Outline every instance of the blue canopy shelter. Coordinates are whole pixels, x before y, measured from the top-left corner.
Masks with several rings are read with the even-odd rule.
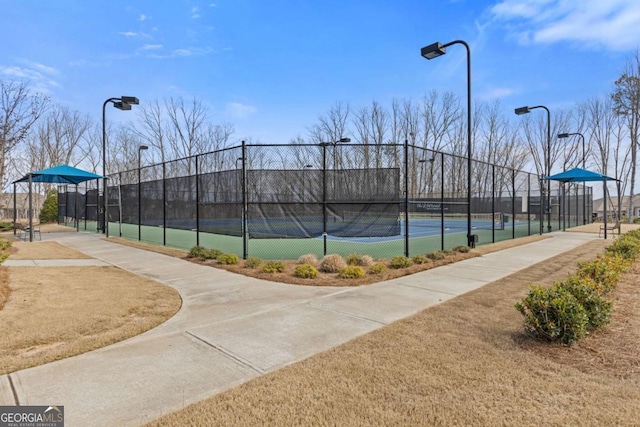
[[[77,185],[86,181],[103,178],[102,176],[89,172],[67,165],[58,166],[30,173],[19,179],[13,182],[14,190],[14,235],[16,231],[15,225],[17,221],[16,188],[16,183],[28,182],[29,226],[28,225],[29,235],[29,241],[33,241],[32,212],[32,183],[43,183],[66,184],[71,184],[76,185],[76,193],[77,191]]]
[[[603,182],[604,196],[605,203],[604,204],[604,238],[607,239],[607,215],[606,202],[608,195],[606,183],[608,181],[619,181],[618,179],[606,176],[600,173],[579,168],[576,168],[543,178],[546,180],[555,180],[563,183],[588,182],[596,182],[598,181]]]

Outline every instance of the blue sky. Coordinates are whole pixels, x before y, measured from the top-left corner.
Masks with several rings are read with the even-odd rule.
[[[452,46],[445,56],[428,62],[420,56],[420,48],[436,41],[466,40],[472,47],[473,98],[488,101],[499,99],[506,112],[523,105],[545,105],[551,108],[570,108],[575,102],[608,93],[624,65],[640,45],[640,0],[421,0],[368,1],[356,0],[275,1],[240,0],[187,1],[173,0],[60,0],[56,1],[0,0],[1,19],[0,79],[29,79],[31,86],[48,94],[54,101],[99,119],[105,98],[134,94],[143,102],[172,96],[197,97],[208,106],[213,123],[225,121],[235,124],[237,140],[248,137],[267,143],[284,143],[301,134],[336,102],[345,102],[356,108],[376,101],[388,106],[393,98],[419,98],[431,90],[450,91],[466,96],[465,52],[462,46]],[[135,120],[135,112],[111,111],[109,120]]]

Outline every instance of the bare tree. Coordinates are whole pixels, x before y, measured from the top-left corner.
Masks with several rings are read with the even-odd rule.
[[[629,209],[631,213],[628,218],[630,224],[633,220],[634,212],[633,199],[635,188],[636,167],[637,159],[638,136],[640,129],[640,53],[636,52],[635,56],[628,61],[622,74],[616,81],[614,90],[612,94],[613,104],[613,109],[616,114],[625,118],[631,145],[630,203]]]
[[[49,113],[37,126],[27,139],[28,152],[30,153],[30,167],[34,169],[41,169],[62,164],[71,164],[75,166],[83,160],[79,147],[85,141],[85,136],[90,129],[92,124],[91,120],[87,115],[83,115],[76,111],[72,111],[62,105],[51,108]]]
[[[8,161],[13,150],[24,141],[32,127],[46,110],[49,102],[48,97],[38,94],[34,94],[29,91],[27,83],[21,82],[4,81],[0,80],[0,188],[4,188],[7,180],[6,173]]]

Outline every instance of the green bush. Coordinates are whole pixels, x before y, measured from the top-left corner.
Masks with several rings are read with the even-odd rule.
[[[611,314],[612,302],[605,299],[603,295],[599,292],[596,284],[588,278],[574,275],[569,277],[559,285],[568,290],[584,308],[588,317],[588,323],[590,328],[596,328],[604,326],[610,322]]]
[[[44,202],[41,210],[39,216],[40,223],[49,223],[58,221],[58,198],[56,189],[51,189],[47,194],[46,198]]]
[[[461,253],[468,253],[470,250],[471,249],[467,246],[460,245],[453,248],[453,251]]]
[[[417,265],[424,264],[430,262],[429,258],[423,255],[414,255],[416,256],[412,257],[412,262],[415,264],[419,264]]]
[[[411,267],[409,266],[413,265],[413,261],[409,258],[405,256],[396,256],[391,259],[390,264],[391,268],[397,269]]]
[[[3,251],[11,247],[11,242],[8,240],[4,238],[0,237],[0,251]]]
[[[269,261],[262,267],[262,271],[265,273],[276,273],[276,272],[280,273],[284,271],[286,267],[285,266],[282,262],[276,261]]]
[[[353,253],[345,257],[345,262],[346,260],[347,265],[356,265],[356,266],[361,264],[362,256],[362,255],[355,253]]]
[[[203,255],[207,250],[207,249],[201,246],[195,246],[190,249],[188,254],[187,257],[190,258],[201,258],[201,260]]]
[[[317,277],[319,273],[317,269],[313,265],[307,264],[302,264],[297,266],[294,270],[294,276],[302,278],[307,278],[312,279]]]
[[[629,260],[635,260],[640,253],[640,236],[636,233],[630,232],[624,234],[614,241],[615,242],[606,248],[606,253],[615,254]]]
[[[261,259],[257,257],[248,257],[246,261],[245,262],[245,267],[253,269],[258,267],[262,262],[262,259]]]
[[[0,222],[0,231],[12,231],[13,229],[13,223],[8,221],[3,221],[5,222]]]
[[[239,261],[239,257],[235,254],[231,253],[227,254],[225,254],[224,253],[217,256],[217,259],[220,264],[230,265],[237,264]]]
[[[629,261],[619,255],[608,253],[603,256],[598,256],[596,260],[590,261],[579,262],[578,265],[577,275],[581,277],[586,277],[596,283],[599,292],[603,294],[607,294],[612,291],[619,280],[623,271],[628,267]]]
[[[374,264],[370,267],[369,272],[372,274],[382,274],[387,271],[387,266],[383,263],[379,262]]]
[[[360,278],[365,276],[365,272],[363,268],[359,266],[350,265],[341,269],[338,274],[341,278],[347,279],[351,279]]]
[[[446,254],[442,251],[435,251],[437,252],[427,253],[425,256],[430,259],[433,260],[441,260],[445,258],[446,258]]]
[[[320,263],[320,271],[327,273],[337,273],[343,268],[347,266],[346,262],[340,255],[336,254],[331,254],[323,257],[322,261]]]
[[[589,319],[585,309],[569,290],[556,283],[553,287],[547,288],[536,285],[532,285],[528,294],[523,300],[515,304],[515,308],[524,316],[524,326],[526,331],[537,338],[552,341],[559,341],[566,345],[577,341],[586,335]]]

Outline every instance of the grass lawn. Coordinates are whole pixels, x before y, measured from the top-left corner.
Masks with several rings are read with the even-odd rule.
[[[135,336],[158,325],[174,315],[181,306],[181,298],[174,289],[148,279],[137,276],[115,267],[0,267],[0,324],[2,328],[0,339],[0,375],[79,354]],[[14,243],[9,259],[87,258],[86,256],[54,242],[34,242],[30,243]]]
[[[597,240],[425,311],[273,373],[266,375],[152,422],[147,426],[254,425],[541,425],[637,425],[640,418],[640,296],[638,289],[640,264],[626,274],[616,290],[612,324],[571,347],[542,343],[532,340],[523,333],[521,316],[514,308],[514,303],[525,295],[531,283],[550,284],[574,272],[576,261],[594,258],[607,242]]]

